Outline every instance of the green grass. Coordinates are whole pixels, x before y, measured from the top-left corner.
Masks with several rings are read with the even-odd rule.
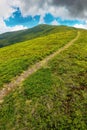
[[[34,130],[87,130],[87,43],[87,31],[81,31],[81,35],[77,42],[74,44],[67,50],[63,52],[50,61],[48,65],[43,68],[39,70],[34,74],[25,80],[16,90],[6,97],[4,102],[0,106],[0,129],[3,130],[29,130],[27,129]]]
[[[0,49],[0,88],[2,87],[4,83],[7,83],[11,81],[12,79],[13,78],[21,73],[33,64],[41,60],[52,53],[57,50],[61,47],[65,45],[67,43],[77,35],[77,31],[73,29],[71,30],[66,28],[66,31],[63,32],[63,30],[60,32],[54,34],[50,34],[47,36],[42,37],[27,41],[21,43],[21,44],[19,43],[6,47]]]
[[[53,34],[59,32],[66,32],[66,30],[72,30],[73,28],[72,27],[62,26],[57,26],[47,25],[43,24],[45,25],[41,24],[43,25],[39,25],[35,27],[28,29],[20,31],[11,32],[3,33],[5,34],[0,34],[0,46],[1,48],[6,46],[14,44],[18,42],[22,43],[20,42],[33,39],[40,37],[46,36],[50,34]]]

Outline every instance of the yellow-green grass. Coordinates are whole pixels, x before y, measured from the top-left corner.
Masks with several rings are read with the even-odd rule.
[[[46,24],[42,25],[44,24],[36,26],[35,27],[19,31],[4,33],[5,34],[0,34],[0,48],[3,47],[10,45],[15,44],[18,42],[22,42],[26,40],[26,41],[29,40],[34,39],[40,37],[46,36],[50,34],[53,34],[57,32],[63,32],[61,31],[66,32],[66,28],[68,30],[72,30],[73,28],[72,27],[62,26],[47,25]]]
[[[81,35],[77,42],[74,44],[69,48],[57,56],[49,62],[48,66],[45,66],[30,77],[25,80],[21,86],[20,86],[15,90],[10,95],[6,97],[2,105],[1,103],[0,110],[0,129],[3,130],[29,130],[27,129],[36,130],[87,130],[87,31],[81,31]]]
[[[33,40],[22,42],[24,43],[17,43],[13,45],[6,47],[0,49],[0,88],[2,87],[4,83],[6,83],[10,82],[13,78],[21,73],[33,64],[44,58],[48,55],[49,55],[63,46],[71,40],[77,35],[77,31],[73,29],[69,30],[67,28],[65,32],[62,31],[58,33],[48,35],[48,36],[41,37]]]

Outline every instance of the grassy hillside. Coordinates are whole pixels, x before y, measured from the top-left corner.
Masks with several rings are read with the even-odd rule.
[[[42,37],[27,41],[20,43],[15,44],[11,46],[5,47],[0,49],[0,88],[2,87],[4,83],[7,83],[11,81],[13,77],[14,77],[18,75],[28,68],[30,66],[38,61],[42,60],[43,58],[57,50],[61,47],[65,45],[67,43],[77,35],[77,30],[71,29],[73,30],[66,29],[64,27],[64,31],[62,30],[54,34],[50,34],[46,36]]]
[[[52,34],[63,31],[66,32],[66,29],[69,30],[73,29],[71,27],[61,26],[57,26],[43,25],[39,25],[33,28],[20,31],[12,32],[8,32],[0,35],[0,47],[2,47],[10,45],[15,43],[24,41],[33,39],[39,37],[45,36],[51,34]]]
[[[3,130],[29,130],[27,129],[34,130],[87,130],[87,31],[81,31],[81,36],[76,43],[72,45],[69,49],[63,52],[50,61],[48,65],[41,69],[30,77],[25,80],[21,86],[20,86],[13,92],[7,97],[6,97],[4,102],[0,106],[0,129]],[[65,33],[62,38],[62,40],[65,35]],[[71,35],[68,34],[69,35],[69,39]],[[65,38],[63,42],[66,41]]]

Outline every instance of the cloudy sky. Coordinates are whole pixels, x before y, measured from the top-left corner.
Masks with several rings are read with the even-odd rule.
[[[87,29],[87,0],[0,0],[0,33],[3,33],[9,31],[21,30],[22,29],[30,28],[39,24],[43,24],[60,25],[65,25],[77,27],[83,28]]]

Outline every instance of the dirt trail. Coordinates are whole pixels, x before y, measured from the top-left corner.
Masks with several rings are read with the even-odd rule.
[[[17,77],[9,83],[4,85],[2,90],[0,90],[0,103],[2,103],[4,99],[5,95],[6,96],[12,91],[16,88],[28,77],[34,73],[42,67],[47,64],[49,60],[50,60],[55,56],[67,49],[77,40],[78,40],[79,36],[80,36],[80,32],[78,30],[78,33],[76,37],[63,47],[61,48],[60,49],[49,56],[47,57],[43,60],[39,62],[34,65],[32,65],[32,67],[27,69],[27,70],[23,72],[20,76]]]

